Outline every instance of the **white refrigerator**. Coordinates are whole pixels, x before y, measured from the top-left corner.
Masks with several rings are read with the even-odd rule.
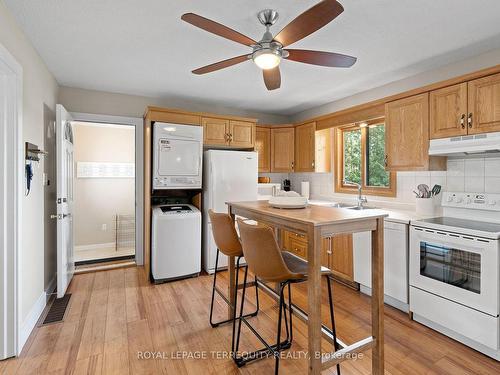
[[[217,150],[209,150],[204,153],[203,170],[203,268],[209,273],[214,273],[217,248],[214,241],[208,210],[211,209],[216,212],[228,212],[226,202],[231,201],[252,201],[257,200],[258,156],[256,152]],[[220,253],[218,268],[227,267],[227,257]]]

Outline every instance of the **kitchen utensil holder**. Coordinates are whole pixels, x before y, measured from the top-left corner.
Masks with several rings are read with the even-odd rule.
[[[430,198],[416,198],[416,213],[420,215],[431,216],[435,214],[436,207],[434,201],[434,199]]]

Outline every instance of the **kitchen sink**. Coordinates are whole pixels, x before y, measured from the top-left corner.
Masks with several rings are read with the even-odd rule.
[[[335,203],[330,207],[339,208],[351,208],[353,207],[352,204],[346,203]]]
[[[376,207],[364,206],[353,206],[349,207],[345,207],[345,208],[353,210],[365,210],[376,209]]]

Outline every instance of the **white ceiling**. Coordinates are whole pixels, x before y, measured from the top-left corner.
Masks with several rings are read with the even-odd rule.
[[[155,97],[193,99],[249,110],[288,115],[456,61],[500,47],[500,0],[339,0],[346,10],[337,19],[314,34],[295,44],[293,48],[315,49],[343,53],[359,57],[352,69],[326,68],[286,61],[281,64],[282,88],[272,92],[266,90],[259,69],[249,62],[202,76],[192,75],[191,70],[210,63],[246,53],[249,48],[205,32],[179,20],[184,12],[193,12],[217,21],[258,40],[264,30],[255,16],[259,10],[271,7],[279,11],[280,17],[272,31],[276,33],[296,16],[318,2],[314,0],[220,0],[216,1],[196,0],[169,1],[163,0],[42,0],[4,0],[60,84],[66,86]]]

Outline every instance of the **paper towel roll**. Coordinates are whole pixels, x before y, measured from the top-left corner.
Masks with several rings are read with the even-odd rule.
[[[308,181],[304,181],[302,182],[301,183],[301,195],[306,198],[309,199],[309,183]]]

